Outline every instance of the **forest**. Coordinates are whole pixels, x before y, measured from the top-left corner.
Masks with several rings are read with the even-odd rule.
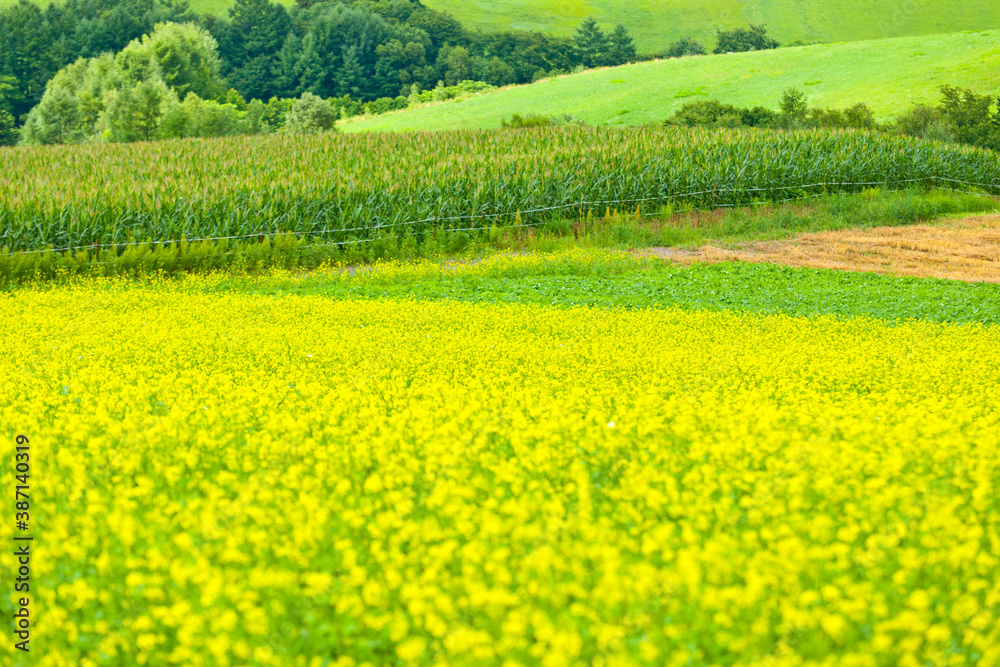
[[[605,31],[592,17],[582,22],[573,39],[517,30],[487,33],[469,31],[450,15],[427,8],[418,0],[344,0],[336,2],[300,0],[290,9],[267,0],[236,0],[225,18],[209,15],[196,16],[183,0],[73,0],[44,6],[23,0],[0,11],[0,143],[15,144],[23,125],[33,123],[29,113],[40,103],[51,80],[62,90],[47,101],[48,113],[33,116],[47,126],[27,135],[37,143],[78,139],[98,125],[94,105],[116,104],[132,109],[125,116],[146,115],[145,127],[122,130],[105,127],[112,138],[148,137],[151,104],[161,118],[173,102],[214,117],[200,126],[243,124],[241,132],[261,123],[282,123],[294,100],[307,93],[324,99],[339,98],[333,105],[343,116],[362,111],[376,112],[405,106],[407,97],[447,87],[436,97],[454,96],[456,86],[477,82],[488,87],[525,83],[578,68],[622,64],[638,58],[629,29],[621,25]],[[106,98],[110,89],[116,99],[80,103],[81,85]],[[114,118],[102,108],[105,126],[114,125]],[[247,119],[247,101],[259,100],[251,114]],[[258,111],[264,102],[271,102],[267,113]]]

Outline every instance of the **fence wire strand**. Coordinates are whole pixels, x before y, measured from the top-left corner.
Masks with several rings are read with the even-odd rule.
[[[933,176],[892,181],[845,182],[821,182],[797,185],[769,187],[737,188],[722,187],[679,193],[670,193],[655,197],[574,202],[511,212],[432,217],[394,223],[348,228],[334,228],[297,232],[291,231],[267,232],[222,236],[211,236],[153,241],[133,241],[83,245],[20,251],[9,254],[16,255],[69,252],[73,251],[155,245],[167,246],[172,244],[245,239],[270,239],[288,234],[299,236],[314,236],[363,232],[372,233],[420,224],[504,218],[576,208],[605,207],[624,204],[635,205],[650,202],[662,202],[705,195],[739,194],[768,191],[806,190],[823,186],[825,192],[777,200],[716,204],[706,208],[692,210],[708,210],[768,205],[813,199],[830,194],[827,190],[832,187],[890,186],[931,182],[930,189],[984,196],[997,196],[986,193],[936,185],[942,182],[989,190],[1000,190],[1000,184],[986,184]],[[336,240],[321,246],[350,245],[373,242],[380,238]],[[481,231],[487,228],[471,226],[441,229],[446,233]],[[543,226],[547,221],[504,226],[504,230]]]

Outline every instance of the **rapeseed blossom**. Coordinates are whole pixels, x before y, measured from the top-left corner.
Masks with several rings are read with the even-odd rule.
[[[683,311],[543,307],[196,292],[167,283],[123,286],[96,282],[0,295],[0,422],[3,488],[12,488],[13,435],[25,433],[33,440],[36,548],[37,664],[50,665],[855,665],[1000,664],[1000,328]],[[0,521],[0,539],[9,544],[12,526]],[[8,572],[14,561],[5,549],[0,564]]]

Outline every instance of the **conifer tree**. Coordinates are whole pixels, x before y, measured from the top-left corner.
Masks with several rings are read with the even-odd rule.
[[[339,93],[342,95],[350,95],[354,97],[359,97],[364,76],[364,71],[359,60],[357,53],[357,47],[353,45],[345,49],[343,56],[343,64],[339,74]]]
[[[300,53],[295,69],[299,83],[298,93],[308,92],[318,95],[324,94],[324,83],[325,67],[316,46],[316,39],[314,33],[310,32],[303,39]]]
[[[0,146],[11,146],[16,144],[18,139],[18,133],[15,126],[15,122],[13,117],[6,109],[0,108]]]
[[[610,43],[607,60],[606,64],[615,66],[627,63],[635,59],[637,54],[636,48],[632,37],[628,30],[623,24],[619,23],[615,28],[610,37]]]
[[[292,27],[290,17],[282,5],[269,3],[269,0],[237,0],[229,10],[231,22],[226,45],[222,47],[224,54],[235,69],[254,57],[272,55],[280,49]]]
[[[19,94],[18,83],[16,78],[9,76],[0,76],[0,146],[17,144],[18,135],[12,110],[13,106],[11,99]]]
[[[600,27],[594,17],[590,16],[585,19],[576,30],[574,41],[580,62],[587,67],[596,67],[605,64],[609,45],[609,41],[607,36]]]

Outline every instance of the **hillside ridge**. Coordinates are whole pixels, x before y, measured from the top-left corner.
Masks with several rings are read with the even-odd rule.
[[[344,120],[339,126],[343,131],[398,131],[494,128],[513,113],[571,116],[589,124],[638,125],[662,121],[687,102],[714,99],[735,105],[777,108],[782,92],[795,86],[805,93],[811,106],[842,108],[864,101],[882,121],[918,103],[936,103],[940,86],[946,84],[969,88],[981,94],[1000,93],[1000,83],[994,74],[1000,70],[1000,30],[980,32],[925,36],[776,49],[771,51],[667,59],[609,68],[596,69],[520,86],[513,86],[463,100],[415,108],[374,117]]]
[[[469,27],[486,30],[513,29],[542,30],[570,36],[582,18],[592,14],[606,24],[621,22],[633,32],[640,50],[650,52],[662,50],[671,42],[685,36],[695,37],[712,47],[717,29],[730,29],[750,23],[765,23],[769,33],[783,44],[795,42],[824,43],[1000,28],[1000,3],[975,0],[843,0],[833,2],[814,0],[711,0],[703,2],[691,0],[441,0],[423,0],[424,4],[439,11],[448,11]]]
[[[630,29],[641,52],[659,52],[681,37],[695,37],[711,49],[715,42],[716,31],[757,23],[765,23],[771,35],[785,45],[793,43],[828,43],[1000,28],[1000,3],[978,0],[840,0],[833,2],[814,0],[710,0],[703,2],[682,0],[420,0],[429,8],[450,13],[470,30],[494,31],[508,29],[536,30],[569,36],[584,17],[595,15],[607,29],[620,22]],[[234,0],[188,0],[194,12],[224,16]],[[0,7],[16,4],[20,0],[0,0]],[[290,8],[295,0],[271,0]],[[34,0],[47,5],[49,0]]]

